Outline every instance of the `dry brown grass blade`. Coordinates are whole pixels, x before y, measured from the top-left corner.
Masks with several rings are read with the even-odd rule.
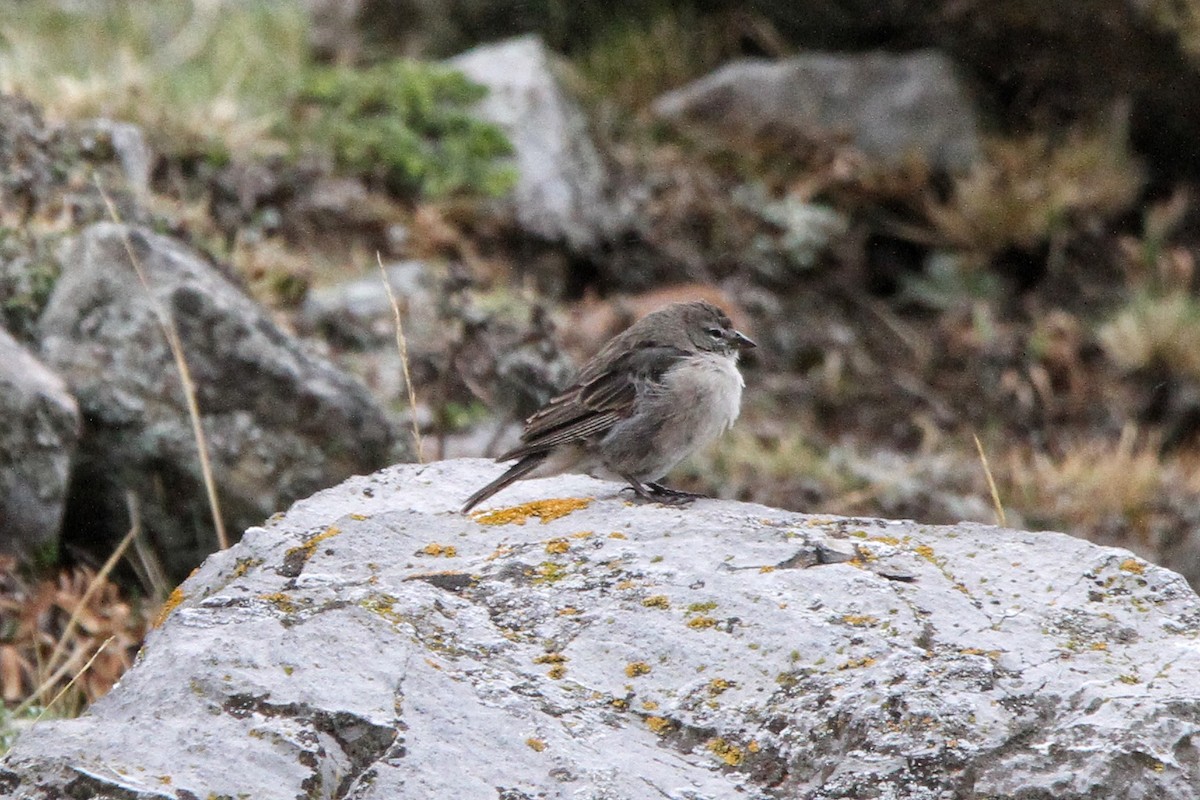
[[[113,640],[116,636],[109,636],[70,680],[46,705],[34,720],[36,724],[54,705],[87,671]],[[14,716],[25,710],[26,704],[30,702],[28,700],[14,712]],[[37,695],[31,695],[31,699]],[[67,664],[72,663],[68,660]]]
[[[389,301],[394,313],[397,346],[400,356],[408,397],[413,439],[418,462],[424,463],[421,437],[417,417],[417,411],[415,393],[410,372],[406,338],[403,331],[402,316],[379,252],[377,251],[376,256],[383,282]]]
[[[130,530],[122,539],[109,557],[89,583],[86,589],[75,605],[75,609],[72,613],[45,665],[45,670],[55,670],[60,659],[92,597],[106,582],[108,576],[131,543],[141,532],[140,512],[135,493],[131,491],[127,493],[127,505],[129,509],[131,524]],[[40,691],[31,696],[40,696]]]
[[[203,480],[208,498],[219,549],[229,548],[229,540],[226,532],[218,498],[206,440],[201,423],[195,388],[178,333],[173,321],[159,303],[153,301],[153,295],[149,281],[127,235],[123,231],[122,240],[131,263],[140,281],[151,300],[160,324],[163,330],[180,376],[194,437],[196,441]],[[94,174],[94,181],[113,221],[119,225],[123,223],[110,197],[101,184],[99,176]]]
[[[1006,516],[988,460],[977,435],[972,434],[990,491],[996,516],[997,524],[1003,527],[1007,527]]]

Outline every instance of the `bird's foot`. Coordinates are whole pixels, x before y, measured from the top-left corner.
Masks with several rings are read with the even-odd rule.
[[[629,485],[621,491],[631,491],[640,499],[647,502],[653,502],[665,505],[679,506],[688,504],[697,499],[706,497],[705,495],[674,489],[653,482],[643,483],[629,479]]]

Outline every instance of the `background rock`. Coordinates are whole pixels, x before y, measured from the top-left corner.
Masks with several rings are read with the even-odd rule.
[[[979,156],[974,110],[948,59],[934,50],[901,55],[880,52],[863,54],[805,54],[774,62],[749,60],[730,63],[692,84],[666,94],[655,101],[654,110],[660,117],[699,129],[747,137],[784,134],[815,139],[844,135],[863,152],[889,166],[897,166],[914,156],[937,168],[953,171],[968,168]]]
[[[18,796],[205,796],[405,798],[447,797],[936,798],[1191,798],[1198,779],[1200,601],[1179,576],[1117,550],[1052,533],[808,516],[745,504],[701,501],[687,509],[632,505],[615,496],[618,486],[578,476],[528,482],[506,491],[502,502],[540,499],[541,524],[511,511],[484,524],[453,509],[498,468],[489,462],[463,461],[393,468],[319,494],[247,534],[241,545],[212,557],[175,595],[175,608],[121,684],[80,719],[41,723],[25,733],[0,767],[0,785]],[[590,505],[546,497],[595,496]]]
[[[80,418],[78,407],[61,378],[46,367],[12,338],[4,329],[0,327],[0,550],[21,555],[46,557],[56,552],[59,530],[66,498],[71,460],[79,436]]]
[[[528,36],[475,48],[446,62],[449,66],[462,71],[472,80],[489,88],[489,94],[476,108],[481,117],[502,127],[514,149],[519,179],[507,202],[519,225],[530,234],[551,241],[562,241],[576,251],[591,251],[611,236],[620,224],[620,213],[610,198],[611,178],[590,135],[586,116],[554,75],[550,52],[539,37]]]
[[[156,307],[174,318],[194,382],[227,526],[232,535],[295,499],[356,472],[370,471],[388,460],[392,434],[383,414],[360,383],[309,351],[273,324],[267,313],[195,253],[173,240],[141,230],[102,222],[83,231],[63,260],[63,271],[40,323],[43,355],[65,377],[83,410],[85,427],[68,510],[69,529],[80,531],[92,546],[116,539],[128,529],[125,490],[134,490],[141,500],[143,517],[171,574],[183,575],[216,547],[195,444],[177,371],[156,314]],[[153,290],[149,297],[130,265],[122,237],[126,234]]]

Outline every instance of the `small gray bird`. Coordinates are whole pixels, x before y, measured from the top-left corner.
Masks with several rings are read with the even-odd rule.
[[[502,475],[466,500],[463,513],[517,480],[575,471],[626,481],[641,499],[682,504],[700,496],[667,488],[656,482],[695,450],[716,438],[737,419],[744,381],[736,366],[740,352],[756,344],[735,328],[724,311],[707,302],[676,303],[647,315],[610,341],[583,368],[573,384],[526,420],[520,445],[496,458],[498,462],[518,460]]]

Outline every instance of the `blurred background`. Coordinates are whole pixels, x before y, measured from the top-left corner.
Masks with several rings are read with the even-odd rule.
[[[760,345],[747,365],[743,417],[732,432],[671,476],[678,487],[818,514],[901,517],[937,524],[969,520],[1059,531],[1131,549],[1200,582],[1200,302],[1195,258],[1200,247],[1200,1],[1088,0],[1060,5],[1020,0],[605,1],[365,0],[7,0],[0,7],[0,548],[0,748],[13,719],[35,714],[74,678],[53,713],[73,714],[116,681],[179,580],[219,545],[316,490],[397,461],[494,454],[608,336],[666,302],[700,297],[721,304]],[[195,409],[177,368],[181,353],[191,370]]]

